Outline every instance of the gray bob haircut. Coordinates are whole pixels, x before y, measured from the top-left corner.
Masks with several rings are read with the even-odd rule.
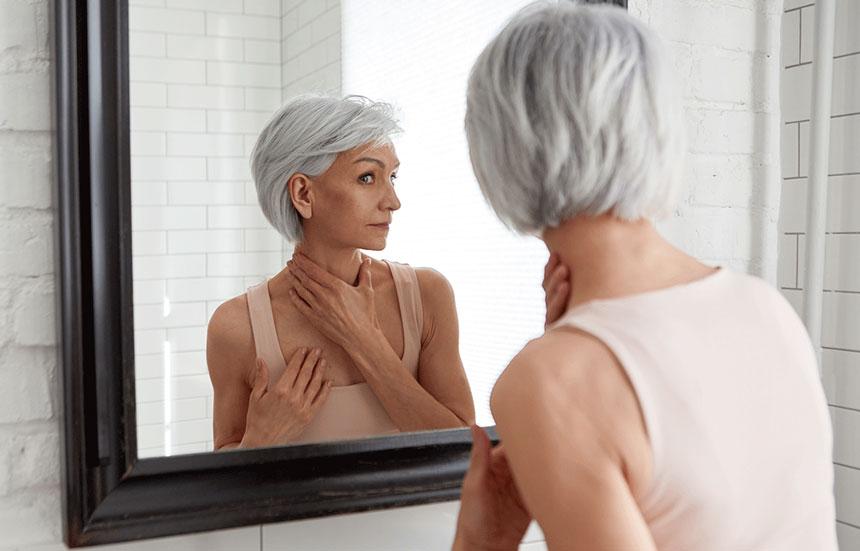
[[[658,38],[623,9],[605,4],[588,5],[563,1],[534,3],[518,12],[480,54],[471,72],[468,84],[465,126],[473,170],[487,202],[506,226],[520,233],[537,235],[579,214],[598,215],[608,212],[621,219],[660,218],[672,212],[680,184],[684,151],[684,121],[669,58]]]
[[[383,145],[389,143],[391,135],[401,131],[390,104],[370,100],[362,96],[351,95],[343,98],[311,94],[293,97],[274,113],[257,138],[251,153],[251,170],[262,212],[275,229],[290,243],[300,242],[303,237],[301,217],[292,204],[288,186],[288,179],[297,173],[313,177],[324,173],[332,164],[338,154],[362,145]]]

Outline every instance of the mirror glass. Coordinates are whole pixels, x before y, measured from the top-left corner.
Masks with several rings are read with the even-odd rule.
[[[539,239],[512,234],[497,220],[483,199],[471,169],[463,125],[468,71],[481,49],[525,0],[424,1],[342,0],[131,0],[129,10],[134,319],[138,456],[153,457],[228,449],[242,441],[257,373],[254,358],[266,331],[266,316],[252,332],[246,291],[272,278],[269,315],[286,369],[267,364],[266,396],[291,372],[294,388],[303,368],[292,369],[292,351],[301,346],[321,346],[335,384],[301,429],[287,429],[290,408],[274,399],[251,408],[262,429],[246,445],[277,445],[435,429],[451,420],[451,410],[465,410],[463,395],[470,397],[478,425],[493,425],[488,396],[496,377],[525,343],[543,332],[544,296],[540,285],[548,252]],[[375,175],[364,179],[383,187],[396,161],[396,208],[378,210],[392,222],[374,241],[343,242],[370,258],[379,328],[384,337],[366,362],[384,364],[388,380],[368,382],[351,352],[321,331],[282,292],[294,246],[274,229],[262,212],[249,166],[252,149],[262,129],[281,105],[303,92],[342,97],[351,93],[391,104],[402,131],[382,153],[384,167],[365,161],[359,164]],[[437,297],[421,306],[436,316],[432,328],[415,329],[415,289],[408,282],[418,281],[418,294]],[[218,335],[207,364],[207,327],[222,305]],[[444,280],[454,292],[451,313],[444,306]],[[266,312],[265,300],[258,293],[252,303]],[[365,193],[350,175],[351,194]],[[458,343],[439,336],[452,327]],[[307,402],[315,405],[323,394],[316,393]]]

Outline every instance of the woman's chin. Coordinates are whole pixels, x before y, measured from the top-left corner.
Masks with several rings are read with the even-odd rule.
[[[385,249],[387,238],[370,238],[365,240],[364,240],[355,247],[363,250],[367,250],[380,251]]]

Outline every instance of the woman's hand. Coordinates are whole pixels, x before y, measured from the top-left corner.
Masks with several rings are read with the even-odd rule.
[[[244,436],[239,448],[284,445],[295,439],[305,428],[313,418],[320,407],[327,399],[331,386],[331,381],[326,378],[326,365],[319,349],[299,348],[291,357],[284,372],[273,385],[269,387],[269,376],[267,367],[262,359],[258,357],[254,386],[250,395]]]
[[[552,252],[545,267],[543,286],[545,293],[546,311],[545,328],[560,318],[565,311],[570,294],[571,286],[568,279],[569,273],[567,266],[561,263],[559,254]]]
[[[376,313],[370,267],[371,258],[367,258],[359,267],[359,278],[357,287],[348,284],[328,272],[301,253],[296,253],[287,265],[293,287],[290,291],[291,299],[299,311],[318,329],[330,339],[348,351],[360,348],[370,342],[375,342],[376,335],[381,334],[380,325]]]
[[[473,443],[469,468],[462,485],[461,502],[453,550],[487,550],[500,551],[517,549],[531,520],[531,516],[525,507],[513,479],[502,445],[491,449],[491,442],[482,428],[472,425]]]

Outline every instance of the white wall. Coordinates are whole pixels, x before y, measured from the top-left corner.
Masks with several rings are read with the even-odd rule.
[[[57,379],[52,239],[51,78],[47,0],[1,0],[0,5],[0,307],[0,484],[0,549],[61,550],[57,409]],[[672,40],[677,63],[688,84],[686,105],[692,134],[689,176],[690,194],[678,218],[666,229],[689,250],[705,258],[719,260],[769,277],[776,272],[775,205],[780,179],[771,175],[778,160],[775,148],[778,124],[774,89],[777,64],[779,1],[760,2],[751,10],[747,0],[631,0],[631,11],[651,23]],[[452,536],[457,502],[441,504],[280,524],[103,547],[107,549],[404,549],[443,549]],[[541,542],[522,547],[540,550]],[[536,531],[528,539],[541,539]]]
[[[860,3],[855,0],[836,0],[836,27],[834,52],[830,156],[829,160],[828,201],[822,343],[822,375],[834,428],[834,460],[837,512],[837,530],[842,550],[860,549],[860,450],[856,445],[860,432],[860,284],[860,129],[860,35],[857,27],[860,22]],[[800,313],[805,281],[806,192],[808,171],[815,5],[812,0],[787,0],[782,18],[782,152],[783,201],[779,222],[779,286]]]
[[[669,43],[674,54],[677,73],[683,84],[688,150],[686,166],[687,193],[672,219],[658,226],[671,241],[686,251],[704,260],[754,274],[776,285],[776,224],[780,194],[778,137],[779,123],[778,68],[775,57],[779,43],[779,0],[726,0],[716,1],[676,0],[631,0],[630,11],[652,25]]]
[[[282,79],[283,99],[305,92],[323,92],[339,94],[341,86],[341,11],[340,0],[281,0],[282,18]]]
[[[281,102],[281,13],[279,0],[131,0],[129,13],[133,259],[135,354],[139,456],[144,457],[208,451],[212,449],[212,390],[205,362],[205,328],[214,309],[224,300],[243,293],[248,286],[279,271],[283,265],[283,240],[268,224],[259,209],[249,170],[249,154],[259,130]]]
[[[340,9],[338,1],[222,0],[130,0],[130,68],[135,330],[139,457],[212,451],[212,389],[205,362],[205,339],[207,322],[218,304],[282,269],[288,247],[260,212],[249,171],[249,155],[258,132],[286,96],[309,91],[340,92]]]

